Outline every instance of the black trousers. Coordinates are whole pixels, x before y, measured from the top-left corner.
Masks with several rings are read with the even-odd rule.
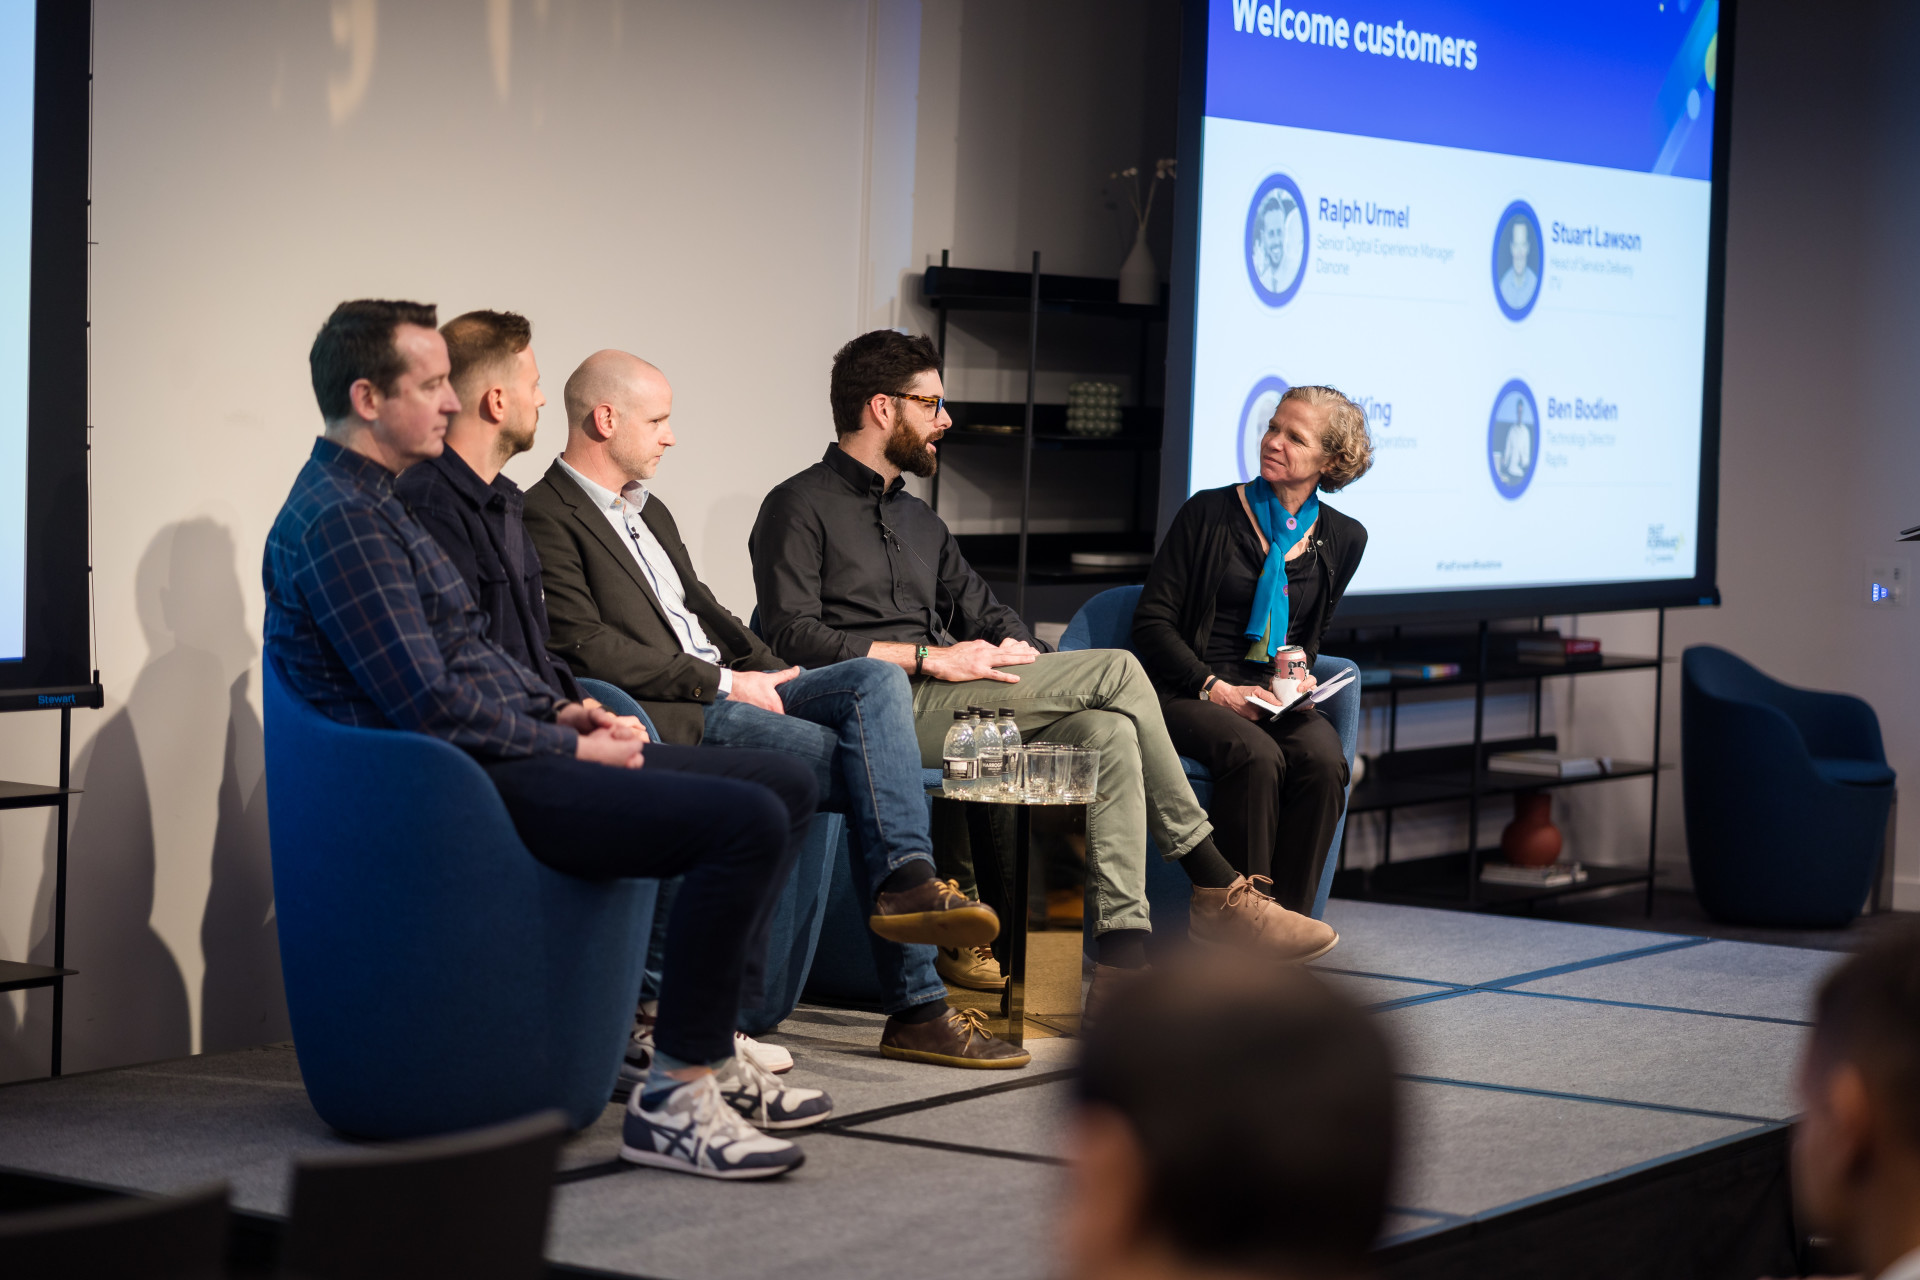
[[[566,757],[543,756],[484,765],[524,842],[537,859],[560,872],[588,879],[685,876],[668,922],[656,1043],[667,1055],[690,1062],[713,1062],[730,1056],[744,985],[764,963],[767,931],[776,904],[816,809],[817,785],[811,767],[784,753],[649,743],[640,769],[620,769]]]
[[[1317,708],[1256,723],[1198,698],[1164,699],[1161,710],[1175,750],[1206,765],[1213,778],[1213,797],[1208,808],[1217,847],[1240,874],[1271,876],[1277,901],[1292,911],[1310,911],[1344,804],[1349,771],[1337,731]]]

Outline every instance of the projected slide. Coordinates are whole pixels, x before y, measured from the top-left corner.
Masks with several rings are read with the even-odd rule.
[[[1293,383],[1331,383],[1367,408],[1377,450],[1374,471],[1329,501],[1368,526],[1370,541],[1352,593],[1414,592],[1691,578],[1695,574],[1709,258],[1710,172],[1718,6],[1715,0],[1597,6],[1490,0],[1300,10],[1248,0],[1214,0],[1210,8],[1197,267],[1190,490],[1256,476],[1258,441],[1281,393]]]
[[[35,30],[35,6],[32,0],[0,0],[0,663],[24,658],[26,542],[27,412]]]

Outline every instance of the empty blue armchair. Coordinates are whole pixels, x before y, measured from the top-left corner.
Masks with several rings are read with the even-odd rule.
[[[1089,600],[1070,622],[1059,646],[1063,651],[1099,648],[1132,650],[1131,633],[1133,618],[1143,587],[1136,585],[1108,589]],[[1185,932],[1190,898],[1190,883],[1183,873],[1157,856],[1149,858],[1147,892],[1155,926],[1160,932]],[[1362,690],[1357,679],[1320,705],[1339,735],[1350,771],[1357,751]],[[1344,812],[1336,828],[1311,913],[1316,919],[1323,915],[1337,865],[1346,818]],[[1182,763],[1202,807],[1211,804],[1211,777],[1201,763],[1182,756]],[[1322,654],[1312,669],[1316,680],[1324,684],[1355,665],[1348,660]]]
[[[424,734],[343,726],[318,713],[291,690],[271,649],[263,662],[265,754],[275,900],[283,975],[298,1058],[308,1094],[319,1116],[340,1131],[369,1139],[404,1139],[479,1127],[553,1107],[582,1129],[603,1114],[627,1042],[658,885],[650,880],[587,881],[554,872],[527,852],[486,773],[460,749]]]
[[[1689,860],[1698,900],[1713,918],[1731,923],[1807,927],[1840,927],[1859,913],[1879,867],[1896,776],[1887,763],[1876,716],[1869,704],[1852,696],[1799,689],[1777,682],[1733,654],[1714,646],[1694,646],[1683,654],[1681,715],[1684,808]]]

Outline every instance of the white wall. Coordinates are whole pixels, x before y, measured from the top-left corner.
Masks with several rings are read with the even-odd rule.
[[[336,300],[373,294],[437,301],[444,317],[480,305],[528,314],[552,401],[537,446],[511,473],[534,480],[565,438],[557,391],[574,364],[598,346],[625,346],[659,363],[675,381],[678,446],[658,482],[719,594],[744,613],[752,601],[744,539],[762,493],[817,458],[829,438],[825,380],[832,350],[878,315],[885,324],[909,249],[918,5],[891,0],[759,0],[727,6],[587,0],[174,0],[97,0],[92,329],[98,618],[107,710],[76,716],[76,772],[89,794],[75,806],[69,915],[67,1065],[71,1071],[285,1036],[274,955],[257,702],[262,539],[318,428],[304,357],[314,331]],[[51,847],[44,813],[0,815],[0,955],[46,957]],[[0,1077],[43,1071],[49,997],[41,992],[0,1003]],[[8,717],[0,732],[0,777],[52,780],[57,721],[48,714]]]
[[[817,0],[706,5],[607,0],[97,0],[93,318],[98,621],[107,710],[76,715],[75,771],[89,794],[75,806],[67,1066],[82,1069],[284,1036],[273,947],[258,712],[259,558],[265,531],[317,428],[303,356],[333,302],[372,293],[528,313],[551,392],[591,349],[622,345],[659,362],[676,382],[679,445],[659,481],[709,582],[739,612],[751,605],[744,532],[765,489],[817,457],[830,438],[824,384],[830,353],[854,331],[884,322],[926,327],[912,274],[943,247],[961,264],[1017,269],[1037,246],[1051,271],[1113,274],[1127,244],[1101,192],[1108,171],[1171,152],[1174,9],[1169,0]],[[1885,66],[1808,28],[1782,0],[1743,4],[1730,241],[1720,609],[1675,614],[1668,643],[1722,642],[1786,679],[1861,692],[1878,707],[1896,768],[1920,771],[1920,690],[1912,676],[1920,607],[1873,615],[1853,602],[1863,562],[1920,515],[1920,447],[1903,403],[1917,261],[1898,223],[1917,178],[1914,87]],[[0,956],[46,958],[51,849],[45,813],[0,813]],[[1579,749],[1625,754],[1652,732],[1643,676],[1592,678],[1548,716]],[[1646,824],[1642,783],[1603,803],[1599,786],[1560,811],[1583,856],[1631,861]],[[44,1071],[47,995],[0,1001],[0,1078]],[[52,780],[57,720],[35,713],[0,724],[0,777]],[[956,348],[955,388],[980,399],[1007,380],[1004,348]],[[1651,645],[1650,616],[1580,619],[1621,652]],[[530,481],[559,446],[564,427],[554,412],[513,476]],[[1903,885],[1920,895],[1920,804],[1903,821]],[[1662,801],[1663,858],[1683,859],[1677,782]],[[1665,751],[1678,757],[1677,685],[1669,681]],[[1410,732],[1446,737],[1445,715],[1412,721]],[[1521,723],[1524,706],[1504,702],[1497,722]]]
[[[677,447],[658,480],[710,585],[740,614],[752,608],[745,536],[765,490],[815,460],[832,438],[824,385],[831,353],[853,333],[884,324],[925,328],[916,274],[927,252],[953,246],[959,262],[1002,267],[1038,243],[1053,270],[1114,271],[1114,222],[1099,193],[1106,172],[1155,153],[1136,144],[1144,100],[1171,105],[1171,85],[1145,91],[1145,15],[1169,0],[1027,5],[1001,0],[753,0],[723,5],[605,0],[96,0],[93,269],[96,574],[105,711],[75,716],[76,804],[68,946],[67,1066],[71,1071],[284,1037],[273,936],[258,706],[259,558],[266,530],[318,427],[304,360],[314,330],[338,299],[373,294],[435,301],[445,318],[471,307],[513,308],[531,317],[550,399],[537,445],[508,474],[530,483],[564,441],[557,391],[579,359],[601,346],[627,347],[660,364],[675,382]],[[51,835],[45,813],[0,813],[0,956],[50,958]],[[0,1079],[44,1071],[50,997],[39,992],[0,1000]],[[0,777],[52,780],[58,721],[45,714],[7,717],[0,729]]]

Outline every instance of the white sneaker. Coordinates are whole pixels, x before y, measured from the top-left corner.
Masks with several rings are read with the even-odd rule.
[[[822,1091],[785,1085],[749,1056],[738,1054],[714,1072],[722,1095],[731,1106],[757,1129],[770,1130],[803,1128],[824,1121],[832,1114],[832,1100]]]
[[[654,1012],[657,1002],[648,1002],[638,1013],[613,1091],[615,1099],[622,1099],[646,1080],[650,1072],[654,1047]],[[795,1063],[791,1053],[783,1047],[758,1041],[737,1031],[734,1036],[736,1056],[750,1056],[763,1070],[776,1075],[790,1071]]]
[[[794,1143],[758,1132],[726,1101],[715,1074],[704,1074],[656,1100],[657,1110],[642,1107],[643,1090],[635,1089],[625,1112],[620,1158],[629,1162],[716,1178],[734,1180],[776,1177],[804,1164],[804,1155]]]
[[[775,1075],[784,1074],[792,1069],[794,1060],[790,1052],[781,1046],[761,1042],[737,1031],[734,1037],[736,1056],[744,1055],[750,1057],[764,1070]]]

